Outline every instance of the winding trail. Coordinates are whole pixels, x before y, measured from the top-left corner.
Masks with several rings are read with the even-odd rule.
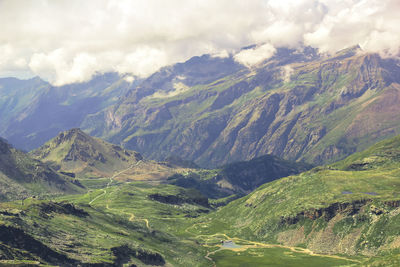
[[[111,180],[107,183],[106,188],[106,189],[102,189],[103,193],[97,196],[92,200],[88,203],[91,204],[99,198],[103,196],[107,193],[107,189],[109,188],[113,182],[115,177],[135,167],[141,163],[142,161],[143,160],[139,160],[139,161],[127,168],[115,174],[108,179]],[[135,216],[133,213],[130,213],[118,210],[119,213],[124,213],[130,216],[128,220],[132,222],[135,220]],[[146,227],[150,232],[151,230],[148,219],[143,218],[137,218],[136,220],[141,220],[145,222]],[[111,210],[113,209],[109,208],[109,203],[106,204],[106,209]]]
[[[150,231],[151,231],[150,224],[149,226],[149,221],[147,219],[137,218],[136,220],[141,220],[145,222],[146,228]],[[129,220],[130,221],[132,222],[135,221],[135,216],[133,213],[128,213],[124,212],[125,214],[130,215]]]
[[[141,160],[135,163],[137,164],[133,164],[129,167],[119,172],[114,174],[113,176],[109,177],[109,181],[106,186],[106,189],[109,188],[114,180],[114,178],[123,173],[129,170],[138,165],[143,161]],[[93,203],[96,200],[107,193],[108,192],[104,189],[100,189],[104,192],[103,193],[97,196],[92,200],[89,203],[89,205]]]

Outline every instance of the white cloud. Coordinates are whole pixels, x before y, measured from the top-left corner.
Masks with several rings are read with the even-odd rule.
[[[396,0],[256,0],[252,1],[232,0],[189,0],[185,1],[177,0],[42,0],[38,1],[22,0],[1,0],[0,5],[0,75],[38,75],[57,85],[87,80],[96,72],[116,71],[141,76],[147,76],[162,66],[185,60],[193,56],[208,53],[218,57],[225,57],[243,47],[252,44],[268,44],[274,47],[285,46],[293,48],[304,45],[309,45],[319,48],[325,52],[333,52],[358,43],[367,51],[395,55],[399,53],[400,41],[400,1]],[[272,51],[271,47],[262,46],[257,49],[249,51],[239,56],[245,64],[251,65],[259,58],[265,58]]]
[[[126,75],[124,78],[125,81],[129,83],[132,83],[135,79],[135,77],[130,75]]]
[[[291,80],[291,75],[292,75],[294,71],[292,67],[290,65],[287,65],[283,66],[281,70],[282,80],[286,83],[290,82]]]
[[[252,48],[243,50],[236,54],[234,57],[235,60],[248,67],[250,67],[259,63],[271,57],[275,53],[276,49],[270,44],[266,44]]]

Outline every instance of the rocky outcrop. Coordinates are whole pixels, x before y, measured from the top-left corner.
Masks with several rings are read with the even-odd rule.
[[[279,225],[282,226],[287,225],[291,225],[295,224],[304,219],[316,220],[322,217],[325,221],[329,221],[337,215],[340,214],[344,214],[347,216],[351,216],[357,214],[366,204],[371,202],[371,200],[364,199],[366,200],[359,200],[351,202],[339,203],[334,203],[325,208],[315,209],[310,209],[299,213],[294,216],[282,217],[280,219]]]
[[[64,214],[69,215],[73,215],[79,217],[86,217],[90,215],[85,211],[83,209],[77,208],[74,204],[70,203],[58,202],[47,202],[39,205],[40,209],[40,213],[44,216],[44,214],[48,215],[52,213]]]
[[[54,250],[45,245],[20,229],[10,226],[0,225],[0,239],[1,243],[13,248],[24,250],[37,257],[46,263],[54,265],[67,266],[79,266],[80,262]]]
[[[123,266],[123,264],[127,263],[130,261],[131,257],[139,259],[142,262],[147,265],[157,266],[161,266],[165,264],[165,261],[162,255],[158,253],[154,252],[147,251],[139,248],[132,248],[127,245],[124,245],[120,246],[111,248],[111,250],[115,257],[114,264],[117,266]]]

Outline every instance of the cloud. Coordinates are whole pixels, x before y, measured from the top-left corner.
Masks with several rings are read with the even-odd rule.
[[[291,80],[291,75],[292,75],[294,71],[292,67],[290,65],[286,65],[281,68],[281,70],[282,80],[286,83],[290,82]]]
[[[266,58],[274,48],[282,46],[295,48],[307,45],[315,46],[324,52],[330,53],[359,43],[365,51],[378,52],[387,55],[398,55],[400,44],[400,2],[396,0],[259,0],[249,1],[235,0],[201,1],[189,0],[185,1],[177,0],[41,0],[36,1],[24,0],[1,0],[0,8],[0,76],[11,75],[21,76],[37,75],[57,85],[88,80],[96,72],[116,71],[142,77],[146,76],[163,66],[186,60],[193,56],[208,53],[214,56],[223,57],[240,52],[234,57],[246,64],[250,65],[262,58]],[[256,49],[240,51],[239,49],[250,44],[260,44]]]
[[[271,57],[275,53],[276,49],[270,44],[266,44],[252,48],[243,50],[236,54],[234,57],[235,60],[248,67],[250,67],[259,63]]]

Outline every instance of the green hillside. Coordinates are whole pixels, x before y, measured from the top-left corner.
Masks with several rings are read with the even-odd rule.
[[[21,151],[15,149],[3,139],[0,138],[0,200],[4,201],[16,199],[22,199],[33,196],[37,196],[41,197],[60,194],[82,192],[83,190],[80,184],[70,177],[64,176],[56,172],[43,163],[30,157]]]
[[[313,255],[300,250],[292,251],[288,248],[261,246],[262,257],[254,256],[261,251],[258,248],[254,255],[254,248],[258,246],[243,240],[241,253],[233,249],[220,249],[220,240],[227,237],[223,235],[205,235],[195,229],[207,214],[213,212],[210,208],[207,199],[197,192],[170,185],[153,186],[136,182],[92,191],[84,195],[78,195],[56,198],[51,201],[27,200],[23,206],[18,203],[0,203],[1,222],[0,249],[0,264],[18,264],[75,266],[79,265],[88,266],[127,266],[213,266],[216,260],[219,266],[232,266],[236,263],[245,263],[252,259],[259,263],[275,262],[275,266],[298,265],[306,262],[310,266],[319,266],[323,264],[330,266],[353,263],[345,257],[332,258],[321,255]],[[242,258],[233,262],[227,258],[238,252]],[[216,230],[222,227],[217,225]]]
[[[297,175],[279,179],[265,184],[248,195],[218,209],[198,191],[166,184],[156,185],[141,182],[121,183],[112,180],[102,188],[89,190],[86,194],[54,197],[50,200],[27,199],[23,202],[0,203],[0,245],[1,263],[72,266],[89,264],[114,265],[133,264],[137,266],[303,266],[396,266],[399,262],[400,190],[399,173],[400,136],[377,144],[369,149],[351,156],[343,161],[330,165],[315,168]],[[267,162],[280,163],[278,159],[266,161],[267,156],[252,161],[228,165],[219,170],[215,170],[215,174],[224,172],[241,176],[241,172],[251,174],[251,166],[268,166]]]
[[[49,201],[30,199],[26,201],[24,207],[17,203],[0,203],[0,210],[1,217],[0,224],[1,233],[0,238],[0,263],[48,264],[52,266],[93,266],[87,264],[101,264],[98,266],[121,266],[129,263],[129,266],[208,266],[207,261],[204,257],[205,251],[194,240],[182,239],[182,233],[190,224],[191,217],[196,217],[209,211],[206,198],[196,192],[168,185],[152,186],[142,183],[131,183],[116,187],[111,187],[104,190],[95,190],[87,194],[60,198]]]
[[[247,161],[236,162],[225,165],[218,169],[209,170],[201,169],[197,169],[184,173],[178,173],[168,178],[168,182],[179,186],[186,187],[195,188],[210,198],[217,198],[226,197],[234,194],[238,196],[246,195],[264,183],[270,182],[279,178],[299,173],[311,169],[312,166],[306,163],[287,161],[271,155],[266,155]]]
[[[226,234],[233,237],[262,242],[307,248],[316,253],[349,255],[356,259],[362,255],[367,257],[374,256],[369,262],[387,262],[388,264],[392,261],[399,263],[400,244],[399,240],[400,224],[400,136],[383,141],[362,152],[355,154],[340,162],[323,167],[317,167],[300,175],[287,177],[265,184],[247,196],[232,202],[209,216],[210,223],[205,220],[193,228],[205,234]],[[219,223],[222,227],[217,228]]]

